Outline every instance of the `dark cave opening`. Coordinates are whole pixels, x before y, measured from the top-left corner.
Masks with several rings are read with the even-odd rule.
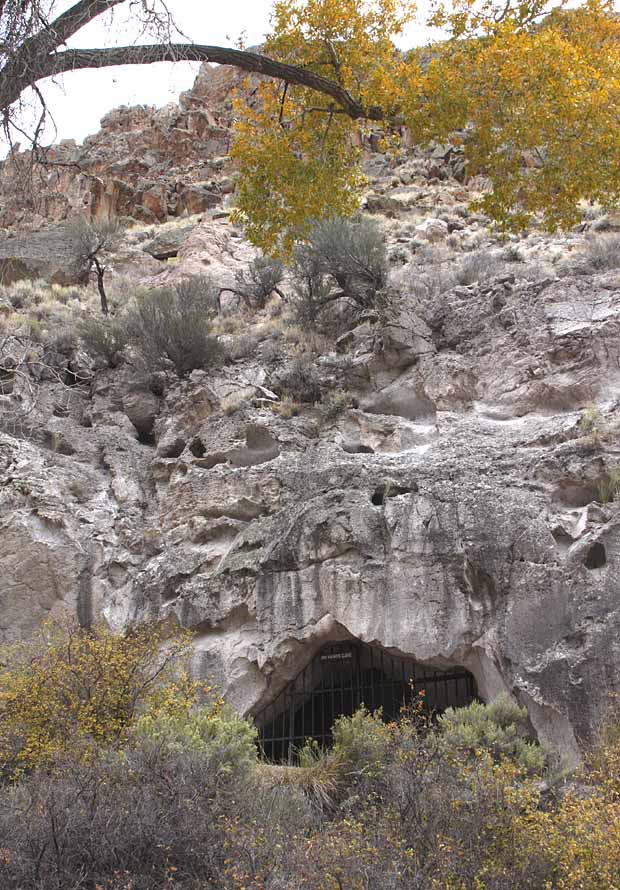
[[[138,435],[137,439],[140,444],[150,447],[156,447],[156,438],[153,432],[142,431],[138,431]]]
[[[388,483],[377,486],[377,487],[371,496],[371,503],[375,506],[382,506],[385,502],[385,498],[396,497],[405,494],[416,493],[418,489],[416,485],[408,487],[399,486]]]
[[[199,437],[195,437],[191,442],[189,447],[192,455],[197,458],[203,458],[206,452],[206,448],[203,442]]]
[[[604,545],[599,542],[595,542],[590,548],[587,554],[585,562],[586,568],[591,570],[601,568],[605,566],[607,562],[606,551]]]
[[[477,698],[476,682],[472,674],[464,668],[457,666],[444,670],[419,664],[413,660],[393,655],[377,647],[354,640],[325,645],[275,700],[256,715],[261,751],[266,759],[273,762],[295,762],[297,750],[311,737],[323,748],[331,747],[333,722],[340,716],[350,716],[363,705],[371,711],[381,708],[383,719],[387,721],[398,719],[401,709],[422,693],[425,707],[432,713],[440,713],[450,706],[465,706]]]

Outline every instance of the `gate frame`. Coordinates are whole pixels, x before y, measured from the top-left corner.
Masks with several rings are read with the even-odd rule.
[[[397,719],[400,714],[384,711],[389,696],[392,706],[399,697],[399,711],[421,693],[425,693],[425,700],[432,713],[440,713],[448,707],[468,704],[478,698],[475,677],[465,667],[455,667],[444,670],[423,665],[411,658],[391,654],[379,647],[353,639],[325,644],[274,700],[256,713],[255,722],[259,731],[259,745],[264,758],[273,762],[294,762],[296,751],[309,739],[315,739],[322,749],[331,746],[333,720],[342,715],[350,716],[345,704],[345,695],[353,713],[363,705],[372,712],[382,706],[384,719]],[[325,671],[323,665],[328,662],[350,666],[350,671]],[[318,732],[315,717],[316,699],[320,699],[320,718]],[[334,717],[326,728],[326,711]],[[310,710],[309,725],[305,725],[307,705]],[[296,723],[301,723],[300,731],[296,731]],[[313,677],[320,677],[319,682],[313,681]],[[328,678],[334,682],[326,686]],[[340,698],[340,711],[336,706]],[[336,684],[339,675],[342,682]]]

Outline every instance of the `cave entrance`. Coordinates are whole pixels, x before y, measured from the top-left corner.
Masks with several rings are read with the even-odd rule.
[[[339,716],[351,716],[362,704],[372,711],[381,707],[385,721],[397,719],[402,707],[424,690],[424,701],[431,712],[441,712],[451,706],[466,706],[477,697],[476,680],[468,670],[458,667],[442,670],[422,665],[410,659],[392,655],[377,647],[354,640],[325,645],[275,700],[256,714],[260,745],[265,758],[273,762],[294,762],[296,750],[309,738],[315,739],[322,748],[332,744],[332,725]]]

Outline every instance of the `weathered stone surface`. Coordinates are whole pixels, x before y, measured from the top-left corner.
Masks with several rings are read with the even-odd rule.
[[[76,235],[62,226],[27,235],[14,235],[0,241],[0,283],[6,285],[22,279],[44,279],[53,284],[69,285],[84,282],[88,269]]]
[[[166,259],[177,257],[181,245],[185,239],[190,233],[193,227],[191,226],[181,226],[173,229],[169,228],[163,232],[158,234],[144,245],[143,250],[157,260],[168,260]]]
[[[189,382],[158,386],[158,395],[133,389],[130,368],[101,372],[62,418],[53,416],[53,398],[40,400],[42,438],[29,442],[2,435],[2,634],[8,640],[28,633],[46,616],[67,609],[85,620],[102,613],[113,627],[170,616],[197,630],[194,670],[212,677],[240,710],[251,713],[272,699],[324,643],[352,636],[439,666],[458,664],[471,670],[485,699],[504,689],[526,706],[539,737],[572,757],[592,733],[610,693],[620,688],[618,585],[620,581],[620,509],[617,502],[602,503],[615,463],[613,432],[618,421],[620,279],[608,272],[594,277],[535,284],[499,280],[483,287],[454,289],[408,318],[397,312],[399,336],[413,350],[411,367],[386,370],[380,361],[379,334],[359,339],[358,350],[368,344],[367,379],[359,377],[358,408],[345,410],[335,422],[320,426],[311,411],[290,419],[274,413],[264,395],[271,381],[260,365],[193,374]],[[578,420],[590,400],[599,404],[599,439],[584,434]],[[242,392],[244,406],[226,415],[222,400]],[[153,437],[153,443],[137,442],[136,430]],[[86,401],[91,426],[80,425]]]
[[[448,237],[449,231],[447,223],[440,219],[430,218],[416,226],[415,230],[417,235],[431,243],[439,242],[443,241]]]
[[[322,385],[347,389],[346,409],[326,417],[322,406],[274,406],[278,363],[261,365],[264,341],[245,361],[180,382],[164,375],[145,384],[130,364],[95,372],[85,364],[76,387],[58,380],[77,358],[50,348],[43,363],[4,363],[0,385],[0,635],[5,640],[27,635],[47,616],[69,611],[85,623],[101,615],[115,628],[170,616],[196,630],[194,671],[215,681],[238,709],[251,714],[272,700],[324,643],[352,636],[436,666],[463,665],[473,672],[484,699],[504,690],[526,706],[539,737],[573,758],[581,741],[590,739],[611,692],[619,691],[620,506],[613,498],[620,416],[620,277],[617,271],[591,276],[531,279],[520,267],[483,285],[459,286],[438,296],[412,297],[406,288],[418,272],[414,255],[478,248],[485,235],[483,219],[450,214],[472,194],[451,178],[462,159],[451,147],[435,147],[428,156],[415,149],[400,163],[370,153],[368,210],[387,213],[386,230],[399,270],[391,276],[402,292],[339,339],[335,351],[316,359]],[[234,185],[228,166],[231,71],[205,67],[178,107],[118,110],[102,121],[103,137],[82,147],[67,143],[56,148],[57,159],[78,165],[52,174],[43,215],[61,219],[79,206],[95,221],[120,215],[150,223],[219,205]],[[147,284],[170,285],[183,276],[211,274],[225,288],[256,254],[222,212],[181,224],[131,229],[109,265],[109,278],[136,267]],[[521,245],[533,263],[561,255],[571,240],[565,235],[554,243],[535,234]],[[279,331],[284,362],[305,345],[290,346]],[[277,319],[264,314],[252,332],[277,327]],[[2,220],[20,216],[15,204],[2,202]],[[594,433],[580,423],[586,407],[595,419]],[[5,299],[0,310],[8,318],[14,308]],[[27,262],[12,247],[7,258]]]

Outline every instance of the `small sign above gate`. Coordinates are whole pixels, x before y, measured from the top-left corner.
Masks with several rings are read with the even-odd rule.
[[[339,652],[325,653],[320,656],[321,661],[333,661],[344,660],[352,658],[352,651],[345,651],[343,652]]]

